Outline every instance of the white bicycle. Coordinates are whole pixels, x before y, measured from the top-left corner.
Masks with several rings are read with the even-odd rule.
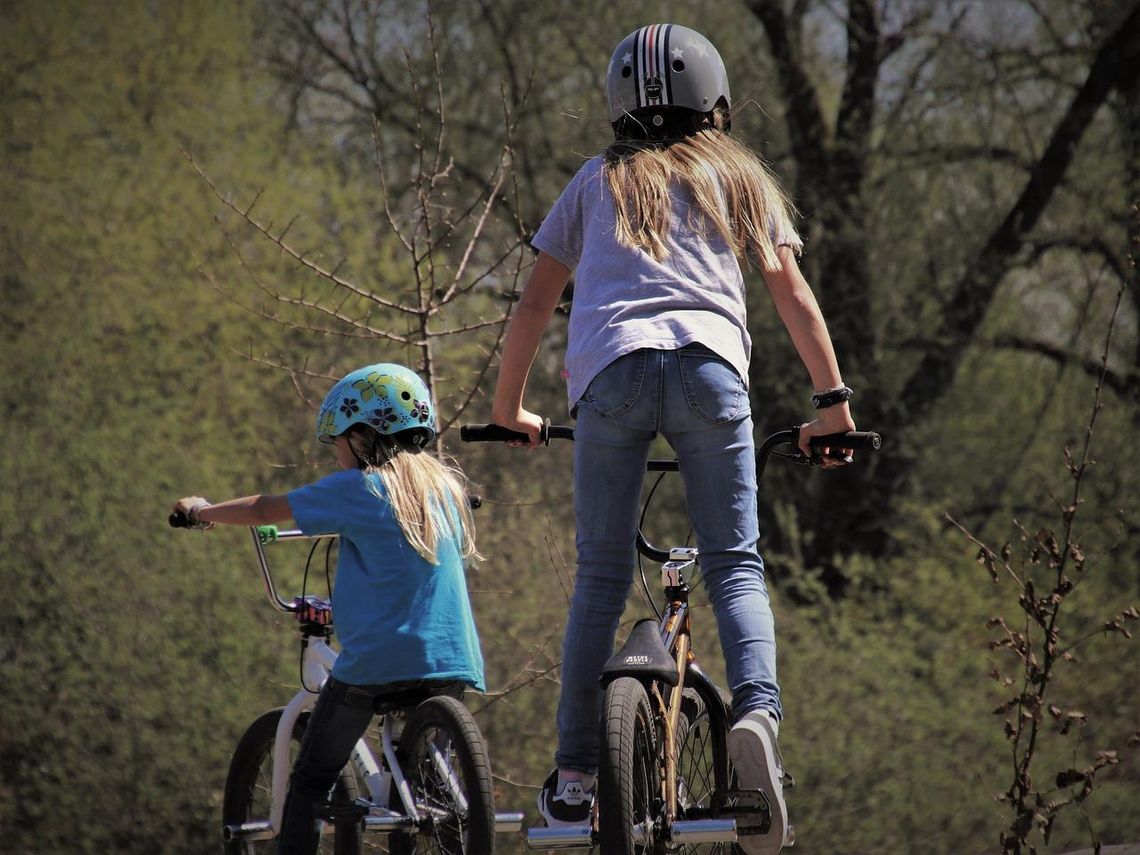
[[[460,701],[419,688],[384,697],[377,709],[382,756],[376,758],[366,737],[359,740],[322,813],[321,851],[345,855],[359,853],[381,836],[387,839],[387,851],[396,855],[416,853],[492,853],[496,832],[519,832],[524,818],[522,813],[495,813],[491,769],[485,742],[474,717]],[[250,529],[268,598],[273,607],[294,617],[301,637],[301,688],[285,707],[264,712],[246,730],[233,754],[224,790],[222,834],[227,854],[238,855],[274,852],[282,819],[290,771],[310,713],[338,655],[327,643],[332,633],[332,608],[326,599],[306,595],[286,602],[276,592],[264,546],[282,540],[313,539],[296,530],[279,531],[274,525]],[[174,514],[170,525],[186,524]]]

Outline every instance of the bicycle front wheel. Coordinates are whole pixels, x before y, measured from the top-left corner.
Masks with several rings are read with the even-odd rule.
[[[233,754],[225,786],[223,808],[223,827],[269,821],[272,805],[273,750],[277,729],[283,710],[275,709],[261,715],[246,731]],[[319,852],[329,855],[357,855],[361,850],[361,835],[359,823],[345,821],[336,823],[322,834]],[[269,855],[277,850],[276,836],[265,839],[233,839],[225,842],[225,852],[229,855]],[[332,790],[330,802],[333,808],[350,806],[360,790],[353,775],[345,769]],[[298,718],[293,730],[290,764],[295,760],[308,719],[308,712]]]
[[[410,786],[417,811],[421,816],[420,823],[413,834],[392,833],[389,842],[391,855],[451,855],[492,853],[494,848],[494,808],[491,769],[484,739],[471,713],[460,701],[445,695],[426,700],[409,713],[397,750],[397,759]]]
[[[661,771],[658,750],[660,735],[645,689],[638,680],[621,676],[606,688],[601,728],[602,747],[598,771],[599,836],[602,852],[617,855],[633,855],[662,851],[657,842],[657,821],[661,808]]]

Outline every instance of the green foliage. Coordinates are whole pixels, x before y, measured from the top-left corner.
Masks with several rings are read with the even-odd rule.
[[[251,277],[285,295],[321,295],[321,286],[221,204],[190,167],[183,149],[237,205],[275,223],[314,260],[392,299],[411,294],[413,268],[390,234],[376,177],[370,115],[344,111],[337,126],[320,122],[311,103],[289,101],[261,60],[281,46],[282,10],[237,4],[9,4],[0,38],[0,277],[0,399],[8,447],[0,462],[0,561],[9,596],[0,647],[0,679],[17,691],[0,716],[0,833],[12,852],[215,852],[224,772],[237,737],[257,713],[292,694],[297,660],[290,628],[264,605],[244,531],[180,534],[165,527],[167,508],[178,496],[280,491],[315,477],[326,462],[311,441],[313,408],[330,376],[375,357],[411,359],[415,354],[366,338],[311,334],[306,313],[272,302]],[[1052,251],[1006,281],[954,386],[928,421],[888,440],[918,457],[891,521],[891,554],[843,557],[844,599],[829,600],[825,569],[803,560],[818,523],[800,512],[803,490],[826,497],[827,476],[774,465],[761,493],[786,710],[781,746],[799,785],[788,800],[804,853],[996,851],[1004,816],[992,796],[1007,786],[1009,766],[985,621],[1017,606],[972,563],[973,551],[940,523],[947,509],[986,539],[1002,539],[1012,517],[1036,532],[1066,484],[1061,451],[1080,440],[1092,380],[1081,364],[1015,348],[1002,336],[1038,334],[1087,357],[1102,340],[1109,276],[1100,257]],[[501,144],[500,77],[517,117],[518,217],[533,226],[576,165],[606,139],[597,72],[615,38],[648,19],[667,17],[715,33],[730,66],[749,69],[732,85],[743,108],[737,126],[788,174],[786,131],[764,36],[737,3],[485,4],[440,4],[445,68],[468,70],[447,79],[448,142],[461,167],[450,197],[457,207],[474,199]],[[574,568],[569,447],[524,453],[497,446],[459,446],[452,433],[445,439],[487,501],[477,518],[483,560],[469,574],[492,692],[470,701],[490,744],[504,807],[527,810],[551,762],[563,624]],[[941,138],[1019,139],[1024,159],[1048,127],[1046,84],[1029,85],[1028,132],[994,104],[980,64],[966,51],[939,55],[924,110],[900,115],[872,162],[866,223],[877,278],[873,299],[885,398],[905,379],[980,231],[1018,187],[1019,169],[1008,162],[937,164],[903,156]],[[1074,626],[1088,630],[1137,597],[1136,402],[1106,395],[1080,533],[1096,572],[1073,605]],[[1045,768],[1068,769],[1135,732],[1136,642],[1094,635],[1079,668],[1057,673],[1057,703],[1088,713],[1090,725],[1042,747]],[[1120,143],[1103,112],[1078,152],[1071,185],[1052,202],[1044,237],[1098,229],[1118,244]],[[768,301],[757,293],[749,320],[772,398],[755,401],[759,431],[803,417],[804,379]],[[1083,809],[1105,843],[1140,839],[1140,751],[1103,772]],[[440,347],[442,410],[454,413],[493,339],[477,330]],[[804,37],[827,108],[838,98],[841,66],[831,8],[808,16]],[[534,408],[566,422],[560,371],[566,318],[557,318],[531,375]],[[382,127],[383,161],[391,176],[413,172],[405,103]],[[685,535],[684,502],[676,483],[663,487],[651,538]],[[393,51],[422,25],[422,6],[381,2],[397,21],[381,32]],[[696,650],[711,674],[723,674],[711,611],[698,599]],[[1126,375],[1136,346],[1135,315],[1126,312],[1110,365]],[[1083,816],[1057,820],[1054,851],[1088,844]],[[503,302],[488,288],[447,322],[489,317]],[[299,588],[301,558],[285,554],[286,590]],[[487,417],[487,380],[469,410],[472,421]],[[624,625],[648,611],[635,589]],[[1060,79],[1073,69],[1069,54],[1055,60]],[[420,40],[412,53],[422,74],[428,69]],[[305,368],[293,377],[259,361]],[[372,321],[407,332],[381,312]]]
[[[250,710],[268,703],[289,662],[250,605],[257,591],[251,567],[234,561],[233,541],[191,542],[165,527],[166,510],[177,496],[196,491],[216,495],[284,485],[264,472],[264,463],[297,439],[297,420],[267,415],[262,398],[289,399],[288,386],[232,355],[247,344],[246,322],[209,295],[183,237],[209,224],[210,206],[178,150],[180,143],[215,151],[223,138],[234,161],[265,149],[281,123],[269,112],[251,112],[253,91],[238,74],[253,21],[229,8],[192,16],[139,3],[117,5],[115,17],[81,14],[80,3],[17,11],[21,18],[5,31],[6,199],[1,393],[11,453],[3,455],[0,554],[11,599],[0,667],[6,685],[28,687],[3,714],[1,814],[6,843],[18,851],[170,851],[170,829],[179,828],[186,852],[214,847],[222,768]]]

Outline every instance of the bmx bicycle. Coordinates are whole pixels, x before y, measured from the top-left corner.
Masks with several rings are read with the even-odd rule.
[[[493,852],[495,833],[521,831],[523,813],[495,813],[491,770],[486,744],[470,711],[457,699],[419,688],[379,698],[376,709],[381,751],[378,758],[365,735],[355,744],[350,760],[334,785],[322,815],[321,852],[349,855],[379,847],[379,837],[386,837],[387,851],[396,855],[431,853],[486,855]],[[309,539],[331,543],[335,536],[310,537],[297,530],[279,530],[275,525],[250,528],[266,593],[272,607],[295,618],[301,642],[301,688],[284,707],[266,711],[248,727],[233,753],[224,788],[222,838],[228,855],[250,855],[274,852],[282,819],[290,770],[319,690],[331,672],[338,655],[329,643],[333,631],[331,602],[311,595],[285,600],[278,595],[264,548],[271,543]],[[169,523],[178,528],[190,524],[183,514],[172,514]],[[310,562],[319,542],[309,552]]]
[[[657,617],[637,621],[623,647],[605,664],[601,678],[604,689],[596,809],[591,826],[554,829],[542,827],[528,829],[527,840],[531,849],[568,849],[601,846],[603,853],[732,853],[739,838],[769,831],[772,811],[762,792],[739,789],[727,748],[727,737],[732,725],[731,699],[698,664],[692,645],[692,615],[689,604],[690,584],[699,574],[699,550],[686,546],[659,549],[646,539],[639,524],[635,542],[638,554],[660,564],[664,601],[661,609],[654,605],[642,567],[642,585]],[[756,449],[758,483],[771,456],[814,467],[823,461],[823,454],[803,455],[798,449],[799,427],[769,434]],[[880,435],[867,430],[811,438],[811,449],[877,450],[881,444]],[[462,426],[461,440],[471,442],[527,440],[527,436],[492,424]],[[573,439],[573,427],[546,425],[539,438],[547,445],[551,439]],[[647,460],[647,471],[664,473],[680,471],[675,460]],[[657,484],[646,497],[641,518],[644,522]],[[784,788],[795,786],[790,776],[785,775]]]

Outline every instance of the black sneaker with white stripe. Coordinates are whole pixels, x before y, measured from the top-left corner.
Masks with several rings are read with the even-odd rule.
[[[569,781],[559,786],[557,769],[555,769],[546,780],[538,795],[538,807],[549,828],[561,828],[588,825],[590,821],[595,789],[585,790],[580,781]]]

